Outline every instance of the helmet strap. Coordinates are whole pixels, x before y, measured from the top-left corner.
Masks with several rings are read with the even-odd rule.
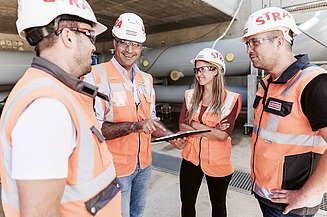
[[[26,33],[26,39],[31,46],[35,46],[45,37],[53,33],[58,29],[59,25],[59,21],[61,20],[61,16],[59,16],[56,18],[51,22],[48,25],[41,27],[32,28],[25,31]]]

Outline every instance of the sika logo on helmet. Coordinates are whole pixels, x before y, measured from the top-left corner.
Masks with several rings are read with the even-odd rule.
[[[258,11],[252,14],[247,21],[244,28],[242,37],[243,39],[252,35],[269,31],[276,30],[281,30],[288,41],[292,38],[287,34],[291,29],[295,36],[300,33],[293,17],[289,12],[283,9],[276,7],[268,7],[270,8],[265,8]]]
[[[214,49],[210,48],[205,48],[199,52],[194,59],[191,60],[191,63],[195,64],[195,61],[200,60],[204,61],[209,62],[215,65],[219,65],[222,66],[223,70],[223,74],[225,74],[226,69],[223,55],[221,53]]]
[[[139,16],[133,13],[125,13],[120,15],[118,19],[116,21],[112,29],[112,35],[117,38],[136,42],[143,43],[144,43],[146,39],[146,35],[144,26],[143,21]]]
[[[97,21],[97,20],[92,9],[86,0],[18,0],[18,18],[16,22],[17,29],[20,36],[24,38],[26,37],[24,30],[35,27],[42,27],[47,25],[57,17],[64,14],[69,15],[77,16],[86,20],[90,21],[94,23],[93,29],[95,30],[96,35],[97,35],[105,31],[107,27]]]

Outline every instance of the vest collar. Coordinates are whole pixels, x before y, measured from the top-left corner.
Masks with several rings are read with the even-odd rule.
[[[277,84],[286,84],[288,80],[289,80],[300,70],[302,70],[310,65],[309,59],[307,54],[301,54],[294,57],[297,59],[297,60],[288,67],[276,81],[272,81],[272,77],[271,76],[268,78],[268,82],[274,83]]]
[[[109,100],[108,96],[99,92],[98,91],[98,87],[95,86],[81,80],[77,78],[66,72],[58,66],[43,58],[37,56],[35,57],[34,57],[32,62],[31,67],[39,69],[49,74],[71,89],[88,96],[94,98],[97,96],[103,99],[108,101]]]

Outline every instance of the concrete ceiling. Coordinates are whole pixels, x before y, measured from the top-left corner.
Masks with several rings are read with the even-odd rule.
[[[176,1],[166,0],[88,0],[96,15],[98,21],[108,26],[109,30],[99,36],[96,41],[100,42],[111,41],[111,32],[110,30],[116,19],[121,13],[128,12],[134,12],[143,18],[147,34],[151,34],[180,29],[222,22],[231,20],[231,16],[222,11],[229,11],[228,5],[233,5],[230,3],[236,3],[236,0],[230,0],[229,3],[220,4],[218,9],[206,3],[211,1],[203,0],[180,0]],[[8,34],[17,34],[16,26],[15,24],[17,17],[17,0],[1,0],[0,9],[0,32]]]

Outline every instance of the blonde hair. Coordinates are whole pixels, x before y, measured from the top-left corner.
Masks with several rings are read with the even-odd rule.
[[[217,75],[215,75],[213,79],[212,90],[212,95],[211,102],[209,106],[212,112],[218,114],[222,113],[221,112],[221,108],[225,95],[225,87],[224,83],[223,70],[221,65],[215,64],[211,62],[206,62],[211,65],[216,67],[218,72]],[[193,95],[191,101],[191,107],[187,112],[187,120],[189,124],[191,121],[192,116],[198,109],[202,100],[204,92],[204,86],[200,85],[196,78],[196,76],[194,76],[194,90]]]

